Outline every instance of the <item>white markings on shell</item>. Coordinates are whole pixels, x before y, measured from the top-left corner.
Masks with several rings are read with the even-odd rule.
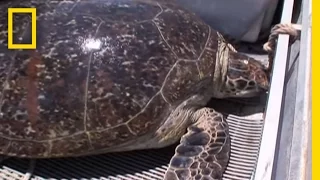
[[[55,50],[56,52],[56,47],[60,45],[62,43],[66,43],[70,40],[63,40],[65,41],[61,40],[56,42],[55,42],[52,47],[51,49],[50,47],[50,51],[46,54],[44,54],[42,55],[46,58],[52,58],[54,56],[58,55],[57,51],[56,53]]]
[[[7,80],[5,83],[4,81],[3,90],[10,90],[11,89],[10,86],[9,82]]]
[[[28,123],[28,126],[24,128],[25,133],[28,135],[32,133],[36,133],[36,131],[32,128],[31,123]]]
[[[127,8],[131,7],[127,4],[119,4],[118,7]]]
[[[19,117],[19,116],[23,116],[27,117],[28,115],[27,111],[24,111],[19,110],[15,111],[15,112],[13,116],[16,121],[20,120]]]
[[[147,43],[150,45],[154,44],[156,42],[153,40],[151,40]]]
[[[76,23],[76,22],[73,18],[72,20],[65,24],[68,25],[75,25]]]
[[[4,125],[4,130],[6,133],[7,131],[9,136],[16,135],[16,133],[11,130],[11,126],[7,125],[5,127]]]

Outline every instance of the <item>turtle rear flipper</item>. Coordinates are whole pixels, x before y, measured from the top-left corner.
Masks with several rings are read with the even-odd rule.
[[[165,175],[165,180],[190,180],[188,179],[218,180],[222,179],[222,175],[228,163],[230,151],[230,139],[228,131],[228,126],[224,118],[221,114],[210,108],[203,108],[195,112],[196,122],[189,127],[188,128],[188,132],[181,138],[180,143],[176,148],[175,153],[171,160],[167,171]]]

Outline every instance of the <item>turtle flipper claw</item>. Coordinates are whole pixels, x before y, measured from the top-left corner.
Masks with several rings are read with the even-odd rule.
[[[167,171],[165,175],[165,180],[187,180],[191,179],[212,180],[220,180],[228,163],[230,150],[230,138],[228,132],[228,126],[223,116],[219,113],[209,108],[203,108],[195,112],[196,122],[189,127],[188,128],[188,132],[181,138],[180,143],[176,148],[175,153],[171,160]]]

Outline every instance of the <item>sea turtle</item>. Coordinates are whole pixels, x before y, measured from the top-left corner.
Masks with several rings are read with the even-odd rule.
[[[246,97],[259,95],[267,90],[269,85],[268,76],[263,66],[257,61],[249,57],[231,50],[221,34],[211,28],[192,13],[171,2],[147,0],[101,0],[83,1],[29,0],[12,0],[1,2],[0,31],[0,80],[1,84],[0,99],[0,155],[27,158],[45,158],[79,156],[124,151],[165,147],[180,141],[170,162],[164,179],[221,179],[229,158],[230,142],[227,123],[222,115],[214,110],[205,106],[211,97],[221,98],[230,97]],[[7,31],[7,7],[37,7],[37,49],[17,50],[8,50]],[[31,42],[31,33],[30,18],[26,15],[14,15],[13,43],[18,44]]]

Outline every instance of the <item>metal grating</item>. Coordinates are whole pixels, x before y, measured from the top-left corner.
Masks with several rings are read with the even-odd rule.
[[[240,118],[236,116],[231,115],[228,119],[229,128],[229,132],[231,136],[231,144],[232,142],[231,150],[231,154],[229,162],[228,167],[224,175],[224,180],[244,180],[250,179],[255,168],[256,162],[258,157],[261,135],[263,124],[263,120],[258,117],[254,118]]]
[[[167,168],[167,165],[174,152],[175,145],[163,149],[136,151],[124,153],[116,153],[76,158],[67,158],[40,160],[32,160],[11,158],[4,160],[0,168],[0,180],[39,180],[50,179],[73,180],[78,179],[85,180],[89,179],[94,180],[100,179],[107,180],[161,180]],[[250,103],[251,105],[244,106],[239,103],[221,100],[214,100],[208,105],[223,113],[227,116],[227,118],[230,128],[231,141],[232,145],[231,150],[231,155],[227,169],[222,180],[249,180],[253,174],[257,161],[263,124],[263,119],[264,105],[255,103],[256,101]]]

